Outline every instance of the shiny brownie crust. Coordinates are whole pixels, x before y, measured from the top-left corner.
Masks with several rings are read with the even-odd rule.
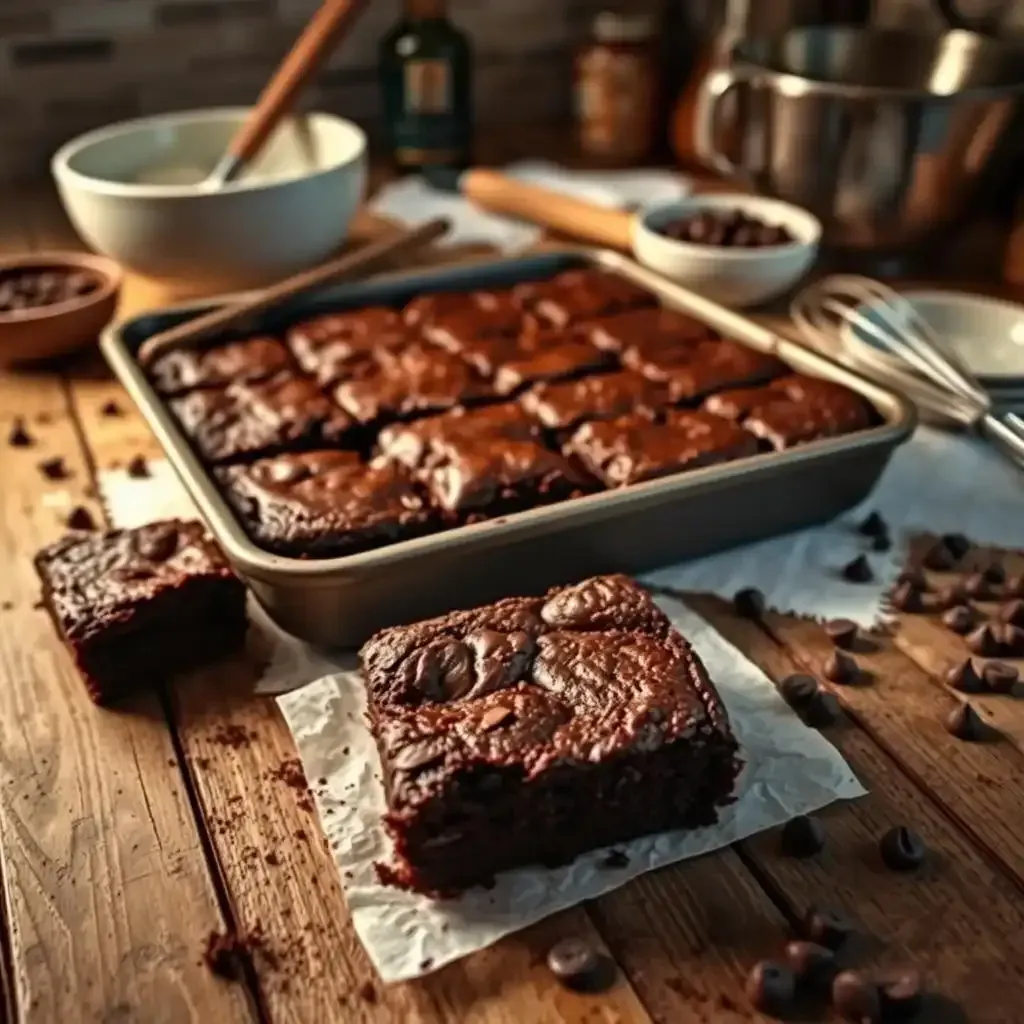
[[[587,850],[665,830],[711,825],[732,796],[741,763],[727,713],[699,658],[642,588],[626,577],[610,575],[550,591],[545,598],[512,598],[484,607],[381,632],[363,646],[360,657],[369,697],[369,719],[382,758],[388,809],[384,822],[395,844],[395,862],[379,867],[383,879],[425,893],[448,893],[490,882],[496,873],[532,863],[565,864]]]
[[[34,563],[43,585],[43,600],[83,676],[91,699],[102,705],[149,687],[152,682],[223,656],[242,646],[247,628],[244,586],[229,568],[221,552],[198,523],[170,519],[130,530],[70,534],[37,553]]]

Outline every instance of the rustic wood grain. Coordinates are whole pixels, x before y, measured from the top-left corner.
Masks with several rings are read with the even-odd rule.
[[[970,1020],[995,1024],[1017,1018],[1023,987],[1016,963],[1024,948],[1024,896],[1015,883],[993,864],[873,740],[866,731],[849,721],[826,731],[869,791],[868,797],[828,808],[820,814],[829,834],[825,851],[817,857],[802,861],[780,854],[778,830],[771,830],[741,844],[755,872],[798,918],[811,904],[838,907],[858,922],[862,932],[861,959],[868,964],[925,966],[936,989],[966,1009]],[[694,598],[691,605],[776,680],[800,668],[785,649],[753,623],[737,619],[718,599]],[[883,866],[876,844],[886,830],[897,825],[910,825],[923,836],[931,851],[924,867],[911,875],[894,873]],[[952,1007],[937,1005],[924,1016],[929,1022],[959,1019]]]

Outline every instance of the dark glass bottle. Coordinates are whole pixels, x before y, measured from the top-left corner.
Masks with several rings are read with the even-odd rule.
[[[472,54],[468,38],[448,20],[445,0],[405,0],[403,17],[380,43],[379,67],[387,138],[394,161],[401,169],[418,170],[434,167],[466,167],[470,161],[473,125],[471,95]]]

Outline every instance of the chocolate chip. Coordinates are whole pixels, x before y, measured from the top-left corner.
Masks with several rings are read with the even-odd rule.
[[[755,964],[748,977],[746,984],[746,993],[751,1004],[757,1011],[775,1016],[785,1015],[790,1009],[795,998],[795,979],[792,972],[785,966],[779,963],[765,960]]]
[[[1018,669],[1014,666],[1000,662],[990,662],[982,668],[982,678],[986,687],[990,692],[998,694],[1008,694],[1012,692],[1019,677]]]
[[[399,748],[392,758],[392,765],[397,770],[409,772],[415,772],[443,761],[445,757],[445,750],[433,740],[425,739],[410,742]]]
[[[1013,625],[1020,627],[1024,627],[1024,600],[1017,598],[1006,603],[998,610],[997,617],[1000,622]]]
[[[924,603],[921,590],[910,582],[904,582],[897,585],[893,591],[890,598],[891,603],[897,610],[909,613],[921,613],[924,609]]]
[[[1000,651],[1000,644],[996,637],[990,624],[984,623],[966,636],[965,642],[969,650],[978,655],[987,657],[997,655]]]
[[[922,1007],[924,986],[920,972],[913,969],[898,969],[886,971],[874,978],[882,1006],[884,1020],[900,1020],[915,1017]]]
[[[859,674],[859,668],[855,658],[841,650],[834,650],[825,661],[823,668],[823,674],[826,679],[841,685],[846,685],[855,681]]]
[[[936,592],[935,599],[935,607],[942,609],[948,609],[965,603],[967,599],[967,594],[961,582],[954,582],[939,588]]]
[[[1024,629],[1014,625],[1003,623],[992,624],[992,635],[997,648],[992,654],[1002,654],[1008,656],[1016,656],[1024,654]]]
[[[857,1024],[875,1024],[881,1020],[881,1000],[877,987],[857,971],[844,971],[836,976],[832,984],[832,1005],[842,1019]]]
[[[889,534],[879,534],[871,539],[871,550],[878,553],[884,553],[890,551],[893,545]]]
[[[806,815],[800,815],[786,822],[781,833],[781,849],[785,855],[797,858],[805,858],[813,856],[820,852],[825,846],[826,836],[824,827],[819,819]]]
[[[806,939],[834,951],[838,950],[848,941],[855,931],[853,924],[846,916],[835,910],[812,907],[805,914],[802,924],[802,933]]]
[[[82,506],[76,506],[71,510],[66,519],[66,524],[70,529],[87,531],[96,530],[96,523],[90,511],[86,508]]]
[[[797,673],[786,677],[779,683],[779,689],[783,698],[790,707],[797,708],[804,707],[818,695],[819,687],[816,679],[810,675]]]
[[[964,659],[963,661],[949,669],[945,675],[945,682],[952,688],[962,693],[969,694],[975,694],[984,692],[986,688],[971,659]]]
[[[40,462],[38,468],[44,477],[51,480],[60,480],[67,479],[70,475],[63,458],[58,455]]]
[[[991,583],[983,573],[978,572],[970,575],[963,580],[963,588],[966,594],[976,599],[983,600],[994,596],[994,591]]]
[[[146,459],[141,455],[136,455],[131,458],[127,465],[127,473],[129,477],[138,479],[147,478],[151,475]]]
[[[946,533],[940,538],[941,542],[952,557],[959,562],[971,549],[971,543],[967,537],[960,533]]]
[[[828,992],[838,970],[833,952],[829,949],[816,943],[802,940],[795,940],[788,943],[785,948],[785,962],[793,974],[799,987],[815,994]]]
[[[989,583],[997,586],[1003,584],[1006,579],[1006,571],[1002,564],[998,562],[991,562],[982,570],[982,574]]]
[[[860,555],[842,568],[842,576],[847,582],[858,583],[866,583],[874,580],[874,573],[868,560],[864,555]]]
[[[981,740],[985,732],[985,727],[980,717],[967,702],[958,704],[947,717],[945,724],[948,732],[957,738],[968,742]]]
[[[897,576],[896,581],[897,585],[907,584],[921,592],[925,592],[929,589],[929,585],[926,575],[918,568],[913,567],[904,570]]]
[[[12,447],[29,447],[34,444],[34,440],[28,432],[23,418],[17,417],[13,423],[8,438],[8,444]]]
[[[123,415],[123,411],[118,403],[113,400],[107,400],[101,407],[100,414],[105,417],[118,417]]]
[[[888,527],[885,521],[877,511],[872,511],[857,527],[859,533],[868,537],[876,537],[880,535],[886,535],[888,532]]]
[[[926,847],[923,840],[914,830],[904,826],[897,826],[887,831],[880,840],[879,847],[882,859],[886,866],[894,871],[909,871],[917,869],[923,864],[926,854]]]
[[[922,563],[926,568],[937,571],[946,571],[954,567],[957,561],[946,545],[940,540],[931,546],[922,558]]]
[[[580,938],[569,938],[556,943],[548,952],[546,960],[549,969],[556,979],[567,987],[578,990],[593,991],[603,987],[609,973],[610,962],[592,944]]]
[[[824,629],[831,642],[838,648],[849,651],[855,646],[858,635],[858,627],[855,622],[845,619],[837,619],[826,623]]]
[[[495,728],[505,722],[513,716],[513,711],[505,706],[497,705],[487,709],[478,721],[478,728],[485,731]]]
[[[835,724],[842,716],[841,706],[837,698],[833,694],[820,690],[801,710],[801,716],[808,725],[819,730]]]
[[[966,605],[959,605],[946,610],[943,614],[941,620],[944,626],[952,632],[962,636],[970,632],[975,623],[975,615],[973,609]]]
[[[761,591],[755,588],[744,588],[736,592],[733,598],[733,604],[736,614],[747,619],[756,620],[761,618],[765,610],[765,599]]]

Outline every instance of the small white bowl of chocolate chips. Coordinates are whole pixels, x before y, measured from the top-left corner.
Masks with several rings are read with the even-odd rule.
[[[815,263],[821,236],[821,223],[805,209],[782,201],[750,195],[719,193],[694,195],[678,201],[653,207],[636,220],[633,242],[636,255],[645,265],[711,300],[733,307],[746,307],[762,304],[791,290]]]

